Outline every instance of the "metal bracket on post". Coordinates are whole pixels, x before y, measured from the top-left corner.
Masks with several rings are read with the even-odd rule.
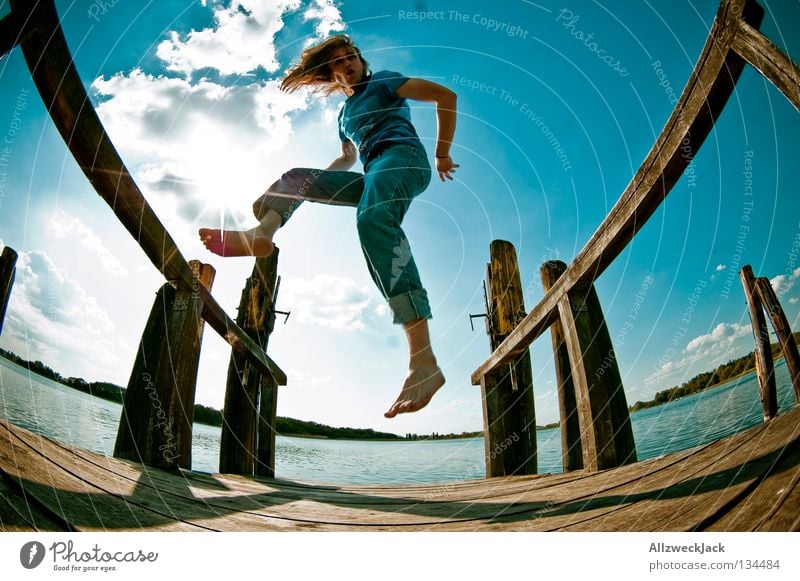
[[[486,312],[482,314],[469,314],[470,323],[471,329],[474,333],[475,329],[473,323],[473,318],[487,317],[487,316]]]
[[[284,326],[288,321],[291,311],[280,311],[275,309],[279,289],[281,280],[281,275],[277,276],[277,277],[275,290],[272,297],[272,308],[270,309],[272,318],[277,314],[285,315],[284,322]]]
[[[489,310],[488,297],[486,287],[486,282],[484,279],[483,283],[483,288],[484,304],[485,312],[481,314],[470,314],[469,316],[471,329],[474,333],[475,329],[473,323],[473,318],[485,317],[486,329],[487,334],[491,335],[492,326],[491,322],[491,318],[489,315]]]

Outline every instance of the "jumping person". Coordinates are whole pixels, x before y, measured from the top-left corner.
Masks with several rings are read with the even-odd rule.
[[[347,35],[335,35],[304,51],[298,64],[290,68],[281,85],[282,90],[292,92],[304,86],[310,86],[327,95],[342,91],[347,97],[338,119],[341,155],[325,169],[295,168],[283,174],[252,206],[260,225],[247,231],[199,230],[200,238],[209,250],[221,256],[268,256],[274,251],[273,236],[304,200],[357,207],[357,230],[369,272],[392,312],[394,323],[403,325],[408,342],[410,358],[408,375],[396,400],[384,414],[388,418],[422,409],[445,382],[431,346],[427,319],[432,317],[429,302],[401,224],[412,200],[426,189],[430,182],[432,171],[424,148],[411,121],[407,99],[436,103],[438,125],[435,160],[438,178],[452,180],[456,165],[449,155],[456,124],[456,93],[438,84],[388,71],[371,72],[360,51]],[[364,174],[347,171],[354,165],[358,155],[363,164]]]

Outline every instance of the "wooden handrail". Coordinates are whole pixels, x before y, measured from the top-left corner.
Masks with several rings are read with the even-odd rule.
[[[764,35],[744,21],[739,21],[737,30],[731,48],[735,51],[778,88],[791,103],[800,111],[800,68]]]
[[[286,375],[240,327],[231,319],[205,287],[196,282],[191,268],[145,198],[118,154],[96,113],[75,67],[52,0],[11,0],[12,14],[21,22],[26,22],[20,45],[36,86],[52,120],[78,164],[97,192],[109,205],[119,220],[134,238],[151,261],[167,280],[193,288],[204,302],[203,319],[234,348],[247,354],[249,361],[260,371],[273,377],[278,385],[286,385]]]
[[[722,0],[703,50],[677,105],[648,155],[615,205],[573,262],[534,308],[471,376],[472,384],[479,385],[483,376],[514,360],[558,318],[558,304],[577,283],[595,281],[622,251],[655,211],[681,176],[709,133],[732,93],[745,64],[743,59],[730,49],[743,17],[750,25],[759,27],[764,10],[753,0]]]

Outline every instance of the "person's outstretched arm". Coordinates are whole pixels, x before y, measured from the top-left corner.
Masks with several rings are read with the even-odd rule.
[[[395,90],[395,94],[402,98],[436,103],[437,118],[438,124],[436,149],[435,147],[436,166],[439,176],[443,182],[446,178],[452,180],[452,174],[459,165],[454,163],[450,155],[450,149],[455,131],[456,123],[456,114],[457,96],[455,92],[439,84],[419,78],[411,78]]]
[[[340,170],[347,171],[354,165],[357,159],[357,149],[351,141],[342,142],[342,150],[341,155],[332,162],[326,169],[329,170]]]

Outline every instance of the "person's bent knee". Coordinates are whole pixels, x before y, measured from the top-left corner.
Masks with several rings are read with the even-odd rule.
[[[285,184],[296,184],[303,181],[308,173],[308,169],[304,168],[297,168],[297,167],[288,170],[282,174],[281,179]]]
[[[358,233],[362,237],[378,231],[384,230],[389,227],[392,219],[391,215],[384,207],[379,206],[358,212],[356,224]]]
[[[262,197],[258,199],[254,202],[252,207],[253,213],[256,218],[260,220],[262,216],[265,212],[267,207]]]

